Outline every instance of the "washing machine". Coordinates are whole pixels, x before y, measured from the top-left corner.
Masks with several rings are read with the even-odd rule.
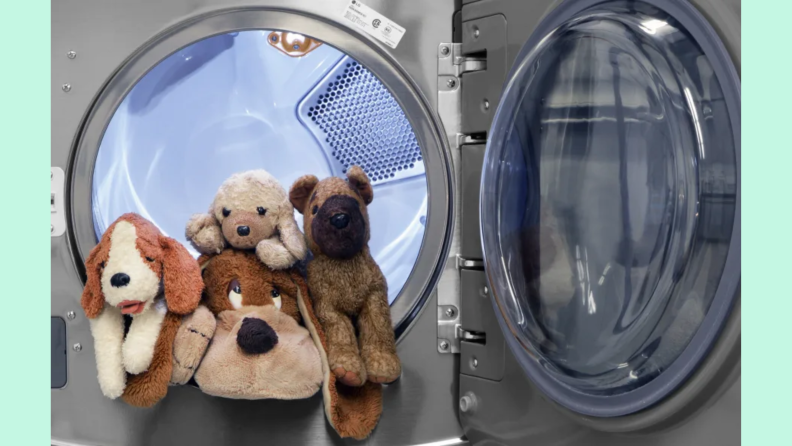
[[[266,168],[287,188],[300,175],[341,176],[353,164],[361,165],[372,180],[371,250],[388,281],[392,320],[404,369],[400,380],[384,389],[382,417],[367,444],[633,445],[740,444],[740,0],[322,0],[180,0],[160,1],[84,0],[52,3],[51,441],[53,445],[278,444],[342,444],[325,419],[320,396],[298,401],[245,401],[209,397],[193,386],[171,387],[166,398],[150,409],[137,409],[103,397],[97,384],[92,335],[79,303],[85,277],[83,261],[109,223],[125,212],[137,212],[186,245],[183,227],[191,214],[205,211],[218,185],[234,171]]]

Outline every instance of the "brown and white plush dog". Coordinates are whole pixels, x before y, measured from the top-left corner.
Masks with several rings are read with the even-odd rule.
[[[306,256],[305,242],[294,218],[294,209],[289,201],[285,190],[272,175],[262,169],[233,174],[221,185],[207,214],[195,214],[189,221],[186,228],[186,236],[201,254],[218,254],[227,246],[243,250],[255,249],[258,258],[266,265],[273,269],[286,269]]]
[[[152,223],[136,214],[128,213],[116,220],[103,235],[99,243],[90,253],[85,263],[87,280],[81,300],[81,304],[90,322],[95,348],[99,384],[104,395],[112,399],[122,396],[125,401],[133,406],[150,407],[165,396],[172,371],[172,344],[183,315],[191,313],[199,303],[203,287],[199,265],[179,242],[162,234]],[[132,321],[126,334],[124,315],[131,315]]]
[[[328,355],[331,369],[341,382],[350,386],[362,386],[367,380],[377,383],[388,383],[397,379],[401,372],[400,360],[397,356],[387,297],[387,286],[385,278],[370,253],[367,245],[370,235],[367,207],[373,200],[373,189],[367,176],[359,166],[352,166],[347,173],[348,181],[333,176],[320,181],[313,175],[303,176],[294,183],[290,191],[290,199],[295,208],[304,215],[304,230],[308,245],[314,256],[307,269],[308,285],[314,299],[316,313],[326,332],[329,350]]]

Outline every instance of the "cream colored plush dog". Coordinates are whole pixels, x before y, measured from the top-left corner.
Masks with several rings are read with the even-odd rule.
[[[294,218],[294,210],[285,190],[272,175],[264,170],[253,170],[232,175],[221,185],[207,214],[195,214],[189,221],[186,228],[186,236],[200,253],[210,255],[219,253],[227,246],[244,250],[255,250],[257,256],[264,264],[273,269],[285,269],[306,257],[306,247],[304,238],[298,227]]]

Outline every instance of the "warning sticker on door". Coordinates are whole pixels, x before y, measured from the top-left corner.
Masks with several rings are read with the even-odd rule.
[[[395,49],[399,43],[406,30],[394,22],[365,5],[358,0],[350,0],[344,11],[344,18],[360,29],[389,46]]]

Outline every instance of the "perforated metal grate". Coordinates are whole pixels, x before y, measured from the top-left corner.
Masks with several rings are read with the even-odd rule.
[[[303,123],[310,129],[326,152],[334,167],[334,174],[343,175],[349,167],[356,164],[362,167],[374,184],[420,175],[425,171],[420,149],[410,124],[396,100],[372,73],[350,58],[344,56],[339,63],[303,100],[298,107],[298,115]]]

